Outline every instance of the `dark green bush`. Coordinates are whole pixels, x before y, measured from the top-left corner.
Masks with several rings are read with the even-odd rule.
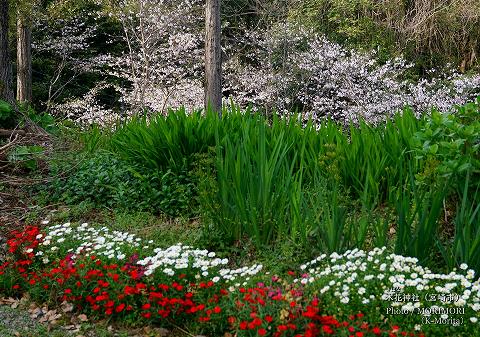
[[[49,185],[53,193],[51,199],[62,201],[68,204],[77,204],[81,202],[91,203],[97,206],[126,209],[145,210],[155,213],[162,212],[171,216],[188,215],[193,211],[191,203],[194,193],[194,185],[191,177],[187,174],[186,170],[175,173],[170,170],[162,172],[153,170],[149,171],[131,165],[117,158],[109,152],[101,151],[88,158],[66,178],[57,178]],[[61,165],[53,165],[52,170],[54,174],[65,171],[65,167]]]
[[[14,111],[10,105],[6,102],[2,100],[0,100],[0,127],[6,128],[13,127],[15,123],[15,116]]]
[[[415,137],[417,158],[428,161],[430,164],[429,170],[423,172],[416,177],[419,182],[424,182],[428,177],[436,176],[438,182],[443,182],[447,180],[452,180],[452,187],[462,191],[468,173],[471,173],[469,186],[474,189],[480,185],[480,99],[475,103],[470,103],[457,108],[454,112],[446,114],[433,111],[423,128],[417,132]]]
[[[40,146],[34,145],[29,146],[17,146],[8,154],[7,158],[9,162],[19,165],[21,168],[33,171],[37,169],[39,161],[43,156],[44,148]]]

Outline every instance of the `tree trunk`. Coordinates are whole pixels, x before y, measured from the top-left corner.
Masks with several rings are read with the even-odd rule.
[[[8,37],[8,0],[0,0],[0,99],[4,100],[10,103],[14,103],[14,98],[12,88],[12,72],[9,54]]]
[[[221,117],[222,103],[221,63],[221,34],[220,11],[220,0],[206,0],[206,26],[205,49],[205,73],[206,77],[205,92],[205,109],[210,108],[217,112]]]
[[[17,100],[22,103],[31,102],[32,98],[32,67],[31,44],[31,30],[30,25],[26,21],[24,15],[18,12],[17,25]]]

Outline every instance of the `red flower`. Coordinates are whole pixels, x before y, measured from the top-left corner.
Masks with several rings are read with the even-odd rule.
[[[139,291],[143,289],[145,289],[148,287],[143,283],[137,283],[135,286],[136,290]]]
[[[265,336],[267,332],[264,328],[262,328],[258,330],[258,335],[261,336]]]
[[[149,303],[147,303],[143,305],[142,308],[143,310],[147,310],[151,308],[151,304]]]
[[[130,275],[132,279],[136,279],[140,278],[139,274],[137,270],[134,270],[130,272]]]
[[[160,289],[166,291],[169,289],[169,286],[164,284],[159,284],[158,287]]]
[[[199,321],[202,322],[206,322],[210,321],[210,317],[206,316],[202,317],[199,317]]]
[[[265,319],[265,321],[269,323],[273,321],[273,317],[269,315],[266,315],[264,319]]]
[[[129,286],[125,286],[124,290],[124,294],[127,295],[133,295],[137,293],[137,289],[133,287]]]
[[[253,325],[255,326],[259,326],[263,323],[262,322],[260,318],[254,318],[252,322]]]
[[[125,305],[126,304],[122,303],[118,305],[115,309],[116,312],[119,313],[124,310],[125,306]]]
[[[322,328],[323,331],[328,334],[332,334],[334,333],[333,329],[329,326],[327,325],[323,325]]]
[[[245,321],[242,321],[239,325],[240,330],[246,330],[248,325],[249,324]]]
[[[214,313],[218,314],[223,310],[218,306],[217,306],[213,309]]]
[[[372,330],[373,333],[377,335],[380,335],[381,333],[381,331],[379,327],[374,327]]]

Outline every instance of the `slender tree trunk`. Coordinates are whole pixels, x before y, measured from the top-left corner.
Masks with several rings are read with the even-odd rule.
[[[205,93],[205,109],[210,108],[216,111],[221,117],[222,103],[221,63],[221,33],[220,10],[220,0],[206,0],[206,26],[205,49],[205,72],[206,76]]]
[[[12,72],[9,54],[8,37],[8,0],[0,0],[0,99],[7,101],[7,102],[14,103],[14,98],[12,88]]]
[[[22,103],[31,102],[32,98],[32,66],[31,43],[31,30],[30,25],[26,21],[24,15],[18,12],[17,25],[17,100]]]

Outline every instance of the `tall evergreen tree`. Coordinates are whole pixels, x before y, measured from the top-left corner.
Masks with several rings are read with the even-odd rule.
[[[13,103],[14,99],[12,88],[12,71],[9,53],[8,28],[9,17],[8,13],[9,9],[9,4],[8,0],[0,0],[0,99]]]
[[[32,55],[31,27],[28,21],[28,15],[19,10],[17,12],[17,100],[22,103],[27,102],[31,103],[32,99]]]

